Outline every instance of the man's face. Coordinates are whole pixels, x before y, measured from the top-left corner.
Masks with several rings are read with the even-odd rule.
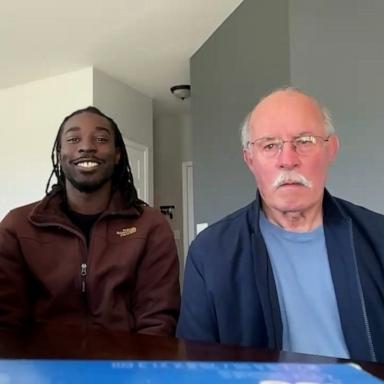
[[[338,140],[335,135],[331,135],[328,142],[319,139],[314,149],[310,153],[299,154],[291,143],[286,143],[278,154],[271,158],[262,154],[258,145],[251,145],[243,151],[244,159],[255,178],[257,186],[264,204],[269,208],[283,212],[301,212],[321,205],[328,169],[338,150]],[[286,90],[273,93],[256,106],[250,117],[249,141],[252,142],[257,139],[265,137],[291,140],[302,135],[312,135],[327,138],[324,125],[324,118],[320,109],[309,97],[296,91]]]
[[[60,140],[60,146],[59,157],[61,167],[66,179],[66,189],[73,187],[81,192],[92,193],[108,183],[110,184],[115,165],[119,162],[120,157],[120,153],[119,149],[115,147],[115,142],[113,130],[108,120],[94,113],[87,112],[83,112],[72,117],[66,122],[63,128]]]

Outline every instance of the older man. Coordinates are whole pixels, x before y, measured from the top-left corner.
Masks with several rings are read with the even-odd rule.
[[[211,226],[197,237],[191,246],[186,267],[181,313],[176,335],[183,338],[315,354],[384,362],[384,216],[332,196],[324,189],[328,170],[338,151],[339,143],[327,111],[314,99],[297,89],[286,88],[274,92],[261,100],[248,116],[242,130],[242,139],[244,160],[255,178],[258,192],[254,202]]]

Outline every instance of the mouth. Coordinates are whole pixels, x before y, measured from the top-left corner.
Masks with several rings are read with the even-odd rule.
[[[86,170],[94,169],[101,165],[102,163],[102,161],[98,159],[92,158],[81,158],[83,159],[78,159],[72,162],[75,166],[80,168],[83,169],[88,169]]]
[[[286,187],[299,186],[304,187],[304,186],[301,182],[293,181],[288,181],[286,182],[285,182],[279,185],[278,188],[282,187]]]

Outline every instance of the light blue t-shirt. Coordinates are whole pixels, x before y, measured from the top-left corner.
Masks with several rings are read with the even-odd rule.
[[[287,231],[267,220],[264,214],[260,211],[260,227],[269,255],[276,284],[283,325],[283,350],[311,354],[349,358],[349,354],[341,327],[338,309],[327,254],[323,226],[319,227],[312,231],[303,233]]]

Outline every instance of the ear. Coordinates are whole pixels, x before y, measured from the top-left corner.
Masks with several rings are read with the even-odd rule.
[[[252,151],[251,151],[247,148],[243,148],[243,157],[244,161],[247,165],[250,170],[252,170],[253,160],[253,155]]]
[[[328,148],[329,161],[330,163],[334,161],[336,158],[339,151],[340,145],[339,139],[337,135],[336,134],[332,134],[329,139]]]

